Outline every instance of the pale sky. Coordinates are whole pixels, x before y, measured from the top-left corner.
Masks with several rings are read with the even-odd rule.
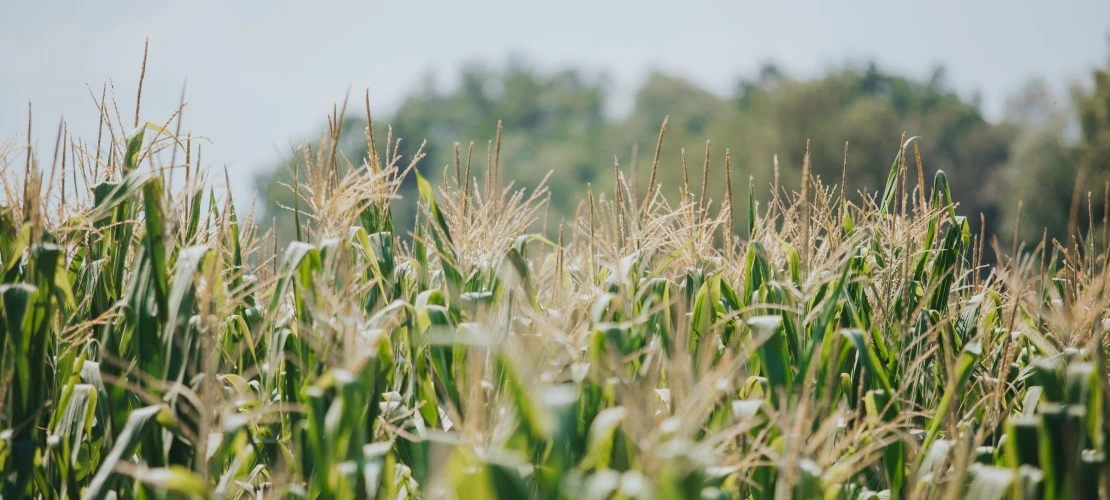
[[[987,116],[1000,117],[1004,100],[1032,76],[1041,75],[1061,94],[1071,81],[1089,79],[1089,70],[1110,61],[1110,0],[1063,1],[937,0],[926,2],[839,1],[733,2],[639,0],[542,2],[479,0],[422,2],[186,1],[4,1],[0,9],[0,138],[25,142],[27,102],[34,103],[35,141],[44,155],[52,148],[58,120],[64,115],[73,133],[94,141],[97,113],[85,84],[98,91],[108,78],[114,81],[125,122],[130,125],[144,37],[151,40],[143,97],[143,120],[161,122],[176,108],[183,81],[188,80],[184,128],[212,138],[203,155],[208,166],[227,166],[239,196],[249,196],[254,172],[273,165],[291,143],[317,136],[333,103],[342,100],[348,87],[356,101],[369,86],[379,116],[390,113],[431,71],[445,87],[465,62],[502,64],[512,55],[522,55],[542,70],[573,66],[610,75],[614,105],[617,109],[652,69],[679,74],[720,93],[729,92],[741,76],[751,75],[764,61],[773,61],[793,76],[813,76],[844,62],[873,59],[888,70],[925,78],[936,65],[945,65],[949,82],[965,95],[981,93]]]

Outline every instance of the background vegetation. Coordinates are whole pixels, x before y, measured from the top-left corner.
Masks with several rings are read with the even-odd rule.
[[[940,68],[926,81],[897,76],[873,65],[839,68],[811,81],[792,78],[769,65],[753,78],[741,80],[730,95],[717,95],[675,75],[653,74],[635,93],[632,109],[618,117],[606,113],[611,96],[605,77],[569,70],[545,74],[517,61],[499,69],[478,65],[463,70],[456,87],[444,90],[430,82],[404,102],[389,120],[396,137],[405,138],[397,152],[410,158],[426,138],[422,168],[429,179],[439,179],[444,166],[454,167],[456,141],[464,163],[473,141],[473,172],[486,171],[488,144],[496,137],[498,120],[504,125],[500,156],[505,179],[533,188],[550,172],[551,226],[574,216],[580,191],[588,184],[611,185],[615,160],[627,171],[634,189],[648,183],[650,161],[662,119],[670,116],[662,157],[669,167],[657,172],[666,196],[675,201],[683,179],[680,158],[685,149],[692,172],[700,171],[706,139],[713,143],[713,167],[720,169],[725,148],[731,151],[733,178],[743,186],[751,176],[758,188],[772,189],[777,155],[780,185],[798,185],[808,139],[813,173],[831,185],[840,183],[847,145],[848,191],[882,189],[889,164],[889,151],[903,131],[918,137],[926,179],[941,169],[949,175],[953,192],[975,233],[982,229],[1009,244],[1022,202],[1023,221],[1018,236],[1036,243],[1047,228],[1049,238],[1061,239],[1066,233],[1074,195],[1102,191],[1110,170],[1106,151],[1110,89],[1105,70],[1095,72],[1093,80],[1073,89],[1071,97],[1052,96],[1043,84],[1034,79],[1008,103],[1006,116],[998,123],[986,120],[977,106],[948,86]],[[291,163],[258,179],[268,205],[264,220],[279,219],[287,237],[291,228],[288,209],[292,193],[281,185],[291,178]],[[351,117],[339,144],[354,159],[367,152],[360,133],[366,122]],[[395,211],[400,229],[410,229],[416,204],[403,202]],[[707,195],[718,202],[723,199],[723,182],[710,182]],[[414,200],[415,183],[409,179],[400,190],[406,200]],[[1089,223],[1085,209],[1076,215],[1080,227]],[[385,142],[385,126],[378,128],[378,142]],[[1102,200],[1094,200],[1094,214],[1101,213]]]

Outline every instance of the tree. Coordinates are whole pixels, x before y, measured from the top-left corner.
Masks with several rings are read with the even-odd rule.
[[[798,191],[807,139],[811,141],[813,173],[827,185],[840,184],[845,142],[850,143],[848,162],[848,193],[881,191],[903,132],[918,136],[928,183],[938,168],[947,171],[954,195],[977,227],[979,211],[987,214],[988,233],[996,228],[995,205],[987,187],[1008,158],[1014,127],[989,124],[975,107],[944,86],[943,70],[922,81],[889,74],[874,64],[836,69],[817,79],[798,80],[767,64],[754,78],[742,80],[732,95],[716,95],[681,77],[659,73],[652,74],[638,90],[630,114],[615,118],[604,113],[607,90],[605,77],[587,76],[571,69],[545,74],[516,61],[499,70],[479,65],[464,67],[458,87],[444,91],[429,85],[405,101],[393,116],[394,137],[404,137],[399,153],[411,158],[424,138],[427,144],[420,172],[434,180],[454,161],[454,142],[461,142],[464,159],[468,142],[475,141],[473,173],[485,176],[487,142],[495,137],[499,118],[504,123],[501,158],[503,178],[524,187],[535,187],[548,172],[555,171],[549,182],[552,194],[552,224],[572,216],[587,182],[599,189],[612,190],[614,156],[627,176],[636,167],[638,189],[645,191],[654,147],[663,117],[670,116],[656,180],[673,201],[683,181],[681,150],[686,149],[691,181],[699,186],[705,141],[710,139],[713,149],[708,193],[717,208],[725,195],[723,168],[724,149],[730,149],[736,196],[745,194],[748,177],[754,177],[757,197],[764,198],[773,176],[773,157],[778,154],[782,187]],[[346,129],[353,139],[346,151],[351,158],[363,157],[366,146],[357,146],[365,124],[355,123]],[[411,222],[415,201],[397,204],[398,224],[404,229]],[[278,175],[262,180],[272,200]],[[413,185],[405,185],[402,196],[415,200]],[[632,146],[639,145],[639,165],[633,166]],[[378,144],[384,145],[384,126],[378,126]]]
[[[503,177],[519,186],[535,188],[551,170],[572,174],[552,177],[548,184],[562,192],[572,192],[593,178],[604,122],[605,80],[572,70],[543,74],[522,63],[515,62],[499,72],[480,65],[469,65],[462,70],[460,86],[443,93],[431,84],[404,101],[390,120],[376,120],[376,142],[383,149],[386,139],[386,123],[393,125],[393,138],[403,138],[397,153],[406,159],[415,155],[424,141],[425,158],[418,164],[422,175],[437,181],[446,166],[453,171],[455,142],[459,142],[464,163],[470,141],[474,141],[472,173],[482,179],[486,174],[487,148],[496,136],[498,119],[504,124],[501,149]],[[291,179],[291,163],[258,179],[260,187],[271,202],[266,216],[286,220],[289,215],[277,205],[292,205],[292,193],[280,184]],[[354,119],[344,126],[343,149],[348,157],[357,160],[366,156],[367,149],[363,135],[365,120]],[[395,204],[394,219],[403,232],[411,226],[415,213],[415,180],[411,175],[402,186],[401,196],[413,202]],[[566,213],[574,208],[569,199],[555,199],[556,211]]]
[[[1073,109],[1045,111],[1046,103],[1054,100],[1034,84],[1029,85],[1011,102],[1019,117],[1033,116],[1023,132],[1013,143],[1010,163],[1002,174],[1000,185],[1004,187],[995,201],[1003,213],[1004,226],[1009,232],[1018,222],[1017,202],[1021,201],[1019,237],[1029,242],[1038,242],[1043,235],[1067,244],[1077,231],[1084,234],[1105,224],[1107,186],[1110,181],[1110,71],[1102,69],[1092,72],[1093,86],[1090,90],[1077,87],[1073,92]],[[1066,131],[1076,117],[1079,130],[1078,141],[1068,139]]]

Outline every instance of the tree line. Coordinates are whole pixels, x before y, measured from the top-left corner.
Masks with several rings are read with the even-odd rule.
[[[769,64],[752,77],[741,79],[729,95],[714,94],[677,75],[652,73],[635,93],[630,112],[617,116],[606,112],[613,94],[606,76],[570,69],[546,73],[519,61],[499,67],[474,64],[462,69],[458,85],[444,90],[429,82],[409,96],[388,119],[375,119],[376,144],[384,145],[388,136],[403,138],[396,152],[409,159],[422,148],[421,174],[435,181],[469,157],[473,174],[480,178],[497,156],[504,185],[533,189],[545,179],[552,197],[546,223],[572,219],[588,185],[611,187],[617,168],[640,189],[646,189],[661,123],[668,117],[656,182],[674,200],[684,182],[703,184],[702,171],[708,165],[705,198],[719,204],[725,197],[725,150],[735,191],[746,194],[750,182],[760,200],[775,183],[784,191],[799,190],[804,155],[809,148],[811,173],[824,183],[853,195],[882,189],[904,133],[915,137],[926,179],[943,169],[962,212],[974,228],[1009,244],[1015,234],[1024,241],[1039,242],[1043,235],[1064,242],[1069,232],[1102,225],[1106,208],[1105,191],[1110,174],[1110,71],[1093,70],[1091,82],[1076,85],[1062,104],[1036,79],[1009,100],[1003,120],[986,120],[977,103],[963,97],[945,82],[943,69],[922,80],[893,74],[873,64],[837,68],[815,79],[795,79]],[[292,158],[257,179],[267,203],[265,218],[278,220],[279,232],[291,228],[293,193],[287,186],[295,171]],[[366,155],[365,119],[349,117],[342,123],[340,145],[356,169]],[[416,183],[411,175],[400,190],[407,203],[397,204],[395,219],[402,232],[415,218]],[[498,151],[493,151],[499,121],[502,126]]]

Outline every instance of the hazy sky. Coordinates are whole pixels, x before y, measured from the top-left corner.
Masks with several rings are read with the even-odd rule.
[[[975,0],[898,2],[848,0],[803,2],[607,1],[516,2],[484,0],[422,2],[184,1],[5,1],[0,8],[0,136],[24,142],[27,102],[34,103],[35,139],[44,155],[52,147],[58,119],[64,114],[73,133],[94,141],[97,112],[85,84],[99,92],[102,82],[113,79],[125,123],[131,122],[143,40],[150,37],[150,54],[143,94],[143,120],[161,122],[176,108],[183,81],[188,80],[185,128],[208,136],[214,143],[205,147],[205,164],[227,166],[241,195],[255,172],[270,165],[295,142],[318,133],[330,108],[350,87],[355,98],[368,86],[380,115],[390,112],[431,70],[445,86],[465,61],[504,63],[510,54],[522,55],[543,70],[570,65],[610,74],[618,107],[654,68],[681,74],[721,93],[731,90],[739,76],[753,73],[764,61],[773,61],[792,75],[809,76],[845,62],[874,59],[887,69],[923,77],[939,64],[947,68],[948,81],[966,95],[980,92],[988,116],[1000,116],[1004,99],[1032,75],[1042,75],[1059,91],[1110,58],[1110,1],[1029,2]]]

